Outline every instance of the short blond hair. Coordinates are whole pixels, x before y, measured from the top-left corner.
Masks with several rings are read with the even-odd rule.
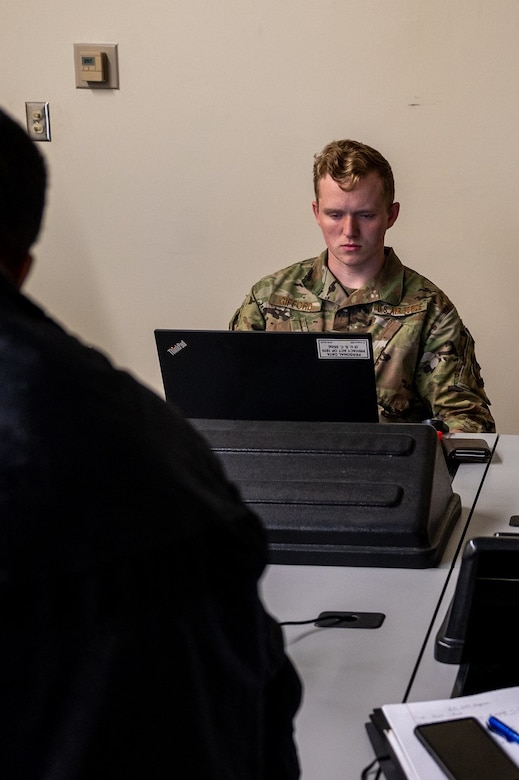
[[[319,181],[328,174],[344,190],[349,191],[365,176],[371,172],[375,172],[381,179],[385,199],[389,208],[394,201],[395,193],[394,179],[391,167],[388,162],[377,150],[363,143],[348,139],[328,143],[322,151],[314,156],[313,175],[314,189],[316,200],[319,201]]]

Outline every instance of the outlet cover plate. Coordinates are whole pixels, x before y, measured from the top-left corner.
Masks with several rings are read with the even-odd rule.
[[[27,132],[30,138],[34,141],[51,141],[49,110],[49,103],[45,101],[31,101],[25,103],[26,109]]]

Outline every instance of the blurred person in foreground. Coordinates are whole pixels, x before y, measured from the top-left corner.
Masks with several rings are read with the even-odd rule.
[[[203,439],[170,405],[67,332],[19,290],[32,263],[31,248],[39,236],[46,194],[46,166],[42,155],[18,123],[0,110],[0,777],[4,780],[126,780],[182,777],[188,780],[290,780],[300,776],[292,722],[300,703],[301,682],[284,649],[281,629],[260,601],[258,583],[267,562],[266,534],[257,517],[246,508]]]

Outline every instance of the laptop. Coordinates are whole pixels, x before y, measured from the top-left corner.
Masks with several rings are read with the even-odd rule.
[[[378,410],[371,334],[256,331],[157,329],[154,333],[164,388],[166,401],[176,405],[187,418],[194,419],[378,422]]]

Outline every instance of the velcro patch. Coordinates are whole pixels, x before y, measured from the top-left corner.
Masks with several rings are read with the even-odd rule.
[[[284,294],[274,293],[269,297],[269,305],[276,307],[280,307],[293,310],[312,313],[321,311],[322,305],[320,300],[309,301],[302,298],[300,299],[294,298]]]
[[[374,304],[373,311],[375,315],[398,317],[404,317],[418,313],[426,310],[428,305],[427,299],[416,303],[403,306],[392,306],[392,305],[380,302]]]

